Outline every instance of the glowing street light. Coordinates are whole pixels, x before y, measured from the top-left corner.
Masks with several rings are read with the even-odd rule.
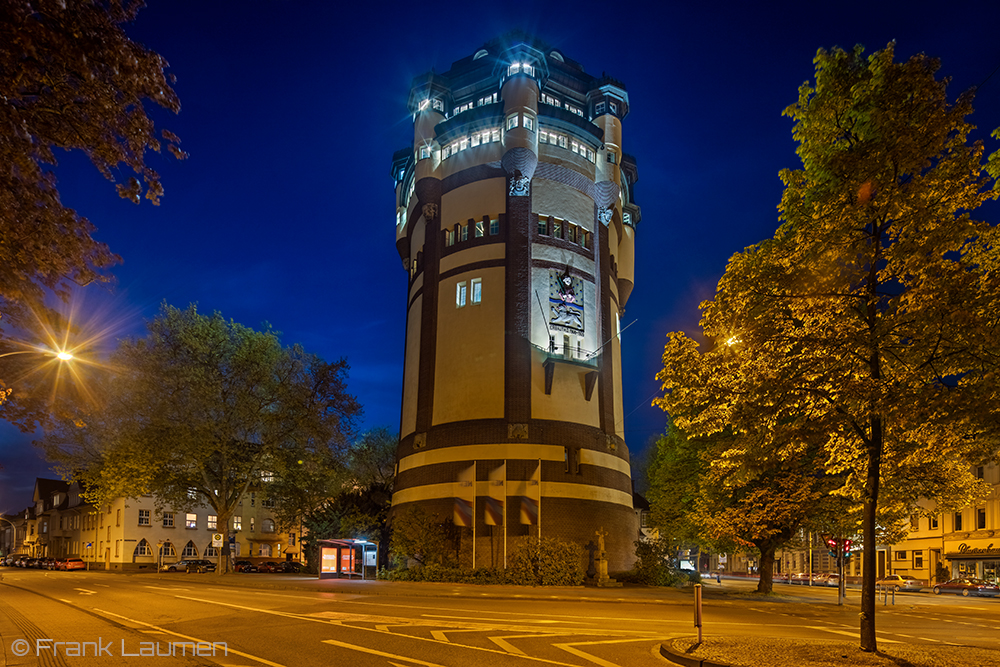
[[[68,361],[73,359],[74,357],[72,353],[65,351],[54,352],[45,348],[40,349],[22,350],[0,354],[0,358],[20,354],[33,354],[52,355],[62,361]]]

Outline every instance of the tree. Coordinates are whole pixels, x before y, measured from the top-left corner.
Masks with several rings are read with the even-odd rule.
[[[758,592],[771,593],[774,557],[777,550],[786,545],[834,500],[828,493],[837,486],[836,480],[823,471],[820,448],[801,445],[792,456],[765,456],[766,440],[745,435],[738,438],[727,432],[690,439],[673,424],[660,440],[650,474],[651,522],[666,535],[727,551],[754,548],[759,554],[759,573]]]
[[[124,340],[112,357],[101,410],[81,416],[46,436],[42,444],[49,459],[56,463],[64,476],[81,481],[88,501],[102,505],[114,498],[155,494],[159,506],[170,506],[180,512],[204,501],[216,511],[219,527],[227,526],[242,497],[252,485],[266,485],[273,477],[274,461],[310,457],[336,458],[344,452],[360,407],[346,389],[347,362],[327,363],[296,346],[285,348],[270,327],[259,332],[225,319],[218,313],[202,316],[193,305],[183,311],[164,304],[158,317],[149,322],[146,337]]]
[[[972,93],[948,103],[945,80],[935,80],[938,62],[921,54],[895,64],[892,44],[865,59],[862,48],[817,52],[815,83],[801,86],[798,101],[783,112],[792,119],[803,169],[781,171],[785,189],[779,209],[782,223],[774,237],[732,256],[713,301],[703,304],[702,330],[716,345],[703,352],[685,334],[671,334],[664,353],[663,398],[656,401],[693,437],[729,430],[760,435],[763,447],[754,455],[787,457],[803,442],[821,446],[827,471],[844,478],[838,493],[862,505],[864,544],[861,649],[877,651],[874,619],[876,526],[883,484],[891,487],[894,507],[914,508],[917,497],[937,499],[940,506],[965,505],[986,490],[972,475],[971,465],[996,458],[997,452],[1000,283],[997,229],[972,218],[971,213],[996,195],[982,169],[983,144],[969,141]]]
[[[61,203],[52,167],[57,164],[56,149],[83,151],[102,175],[114,183],[121,167],[135,174],[125,183],[117,183],[119,195],[137,203],[145,183],[145,196],[156,205],[163,191],[158,174],[146,162],[146,150],[160,151],[162,143],[178,158],[185,158],[174,135],[166,130],[158,134],[143,105],[147,100],[176,113],[181,105],[164,71],[168,64],[161,56],[129,40],[121,26],[134,19],[143,2],[127,0],[46,2],[30,0],[0,0],[0,97],[0,318],[9,335],[10,327],[34,328],[33,311],[40,311],[48,290],[66,299],[70,285],[110,280],[105,270],[122,259],[92,237],[95,227],[85,218]],[[0,403],[10,393],[0,378]]]

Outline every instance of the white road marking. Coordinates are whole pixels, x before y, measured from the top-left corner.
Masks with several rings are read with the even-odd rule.
[[[80,591],[81,596],[82,595],[92,595],[97,593],[96,591],[80,588],[74,588],[74,590]]]
[[[580,650],[574,647],[579,646],[598,645],[642,641],[646,641],[650,639],[657,639],[654,637],[642,637],[644,638],[621,639],[584,642],[578,642],[558,644],[553,644],[553,646],[571,653],[603,667],[620,667],[619,665],[609,662]],[[668,637],[661,637],[662,640],[669,639],[676,635],[672,635]]]
[[[851,631],[847,630],[836,630],[836,629],[819,626],[798,626],[800,627],[804,627],[815,630],[819,630],[832,633],[849,636],[853,638],[858,638],[858,631],[856,630]],[[879,636],[878,641],[888,643],[904,643],[894,640],[887,639]]]
[[[443,666],[403,656],[396,655],[380,651],[366,647],[349,644],[335,640],[323,640],[323,643],[371,654],[403,661],[428,667],[443,667]]]
[[[94,610],[105,615],[117,618],[146,627],[164,634],[169,634],[195,643],[214,644],[212,642],[192,637],[164,629],[154,625],[133,619],[96,608]],[[273,667],[285,667],[285,666],[275,662],[234,649],[230,648],[226,644],[226,652],[230,653]]]

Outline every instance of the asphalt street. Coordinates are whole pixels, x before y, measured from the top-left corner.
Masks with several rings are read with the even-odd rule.
[[[133,665],[151,659],[158,665],[204,665],[298,667],[328,664],[442,667],[545,664],[591,667],[668,665],[657,649],[664,640],[693,634],[693,593],[671,589],[522,588],[325,580],[289,575],[116,574],[101,572],[52,572],[6,568],[0,571],[0,652],[6,665]],[[778,585],[777,596],[765,599],[750,595],[754,582],[724,581],[704,585],[704,634],[783,637],[788,639],[857,637],[858,591],[852,591],[845,606],[836,605],[836,590]],[[893,605],[878,606],[879,642],[966,645],[1000,650],[1000,600],[901,592]]]

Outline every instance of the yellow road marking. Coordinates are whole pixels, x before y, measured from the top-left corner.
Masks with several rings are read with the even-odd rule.
[[[443,666],[403,656],[393,654],[366,647],[349,644],[335,640],[322,640],[322,643],[328,644],[375,655],[425,666],[426,667],[443,667]]]
[[[597,657],[576,648],[576,646],[582,646],[619,643],[654,640],[658,639],[657,637],[644,637],[638,638],[608,640],[585,642],[578,642],[558,644],[553,644],[554,647],[559,648],[603,667],[621,667],[615,663],[610,662]],[[659,639],[669,639],[670,637],[663,637]]]

